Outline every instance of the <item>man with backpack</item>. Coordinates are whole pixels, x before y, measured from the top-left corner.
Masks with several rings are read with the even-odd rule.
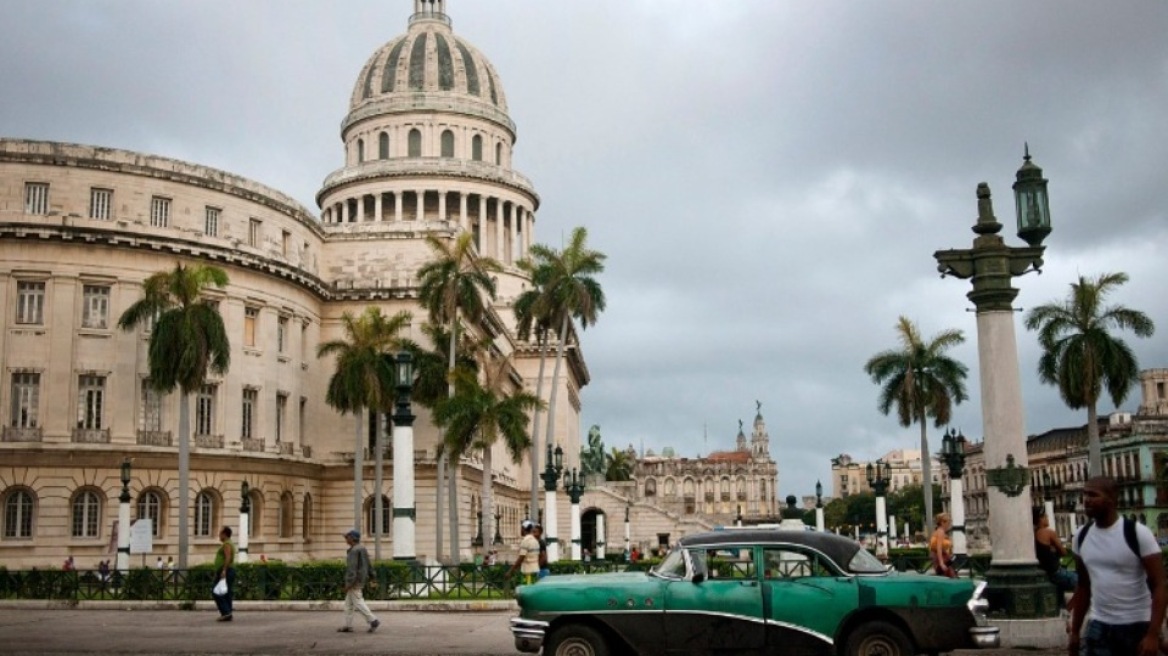
[[[1085,482],[1083,494],[1084,511],[1090,521],[1080,529],[1074,540],[1076,568],[1079,574],[1072,612],[1068,649],[1070,655],[1095,656],[1155,656],[1159,648],[1159,630],[1163,622],[1168,595],[1164,585],[1164,572],[1160,547],[1148,527],[1118,515],[1118,489],[1115,481],[1107,477],[1096,477]],[[1090,606],[1091,618],[1084,629],[1083,622]]]

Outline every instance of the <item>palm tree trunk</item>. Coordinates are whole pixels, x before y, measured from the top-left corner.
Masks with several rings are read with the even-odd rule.
[[[1087,425],[1088,447],[1088,475],[1093,478],[1103,475],[1101,456],[1101,446],[1099,433],[1097,407],[1095,401],[1088,403],[1088,421]]]
[[[438,458],[436,466],[436,486],[435,490],[436,506],[436,541],[435,558],[438,562],[442,561],[444,549],[444,509],[443,504],[445,489],[445,477],[446,457],[444,449]]]
[[[451,550],[451,562],[457,566],[460,561],[460,550],[457,490],[457,477],[460,471],[459,462],[460,454],[455,454],[451,459],[448,454],[447,462],[449,511]],[[448,353],[448,371],[452,373],[455,369],[458,326],[457,312],[455,312],[452,322],[449,348]],[[448,396],[452,397],[454,393],[453,380],[448,385]]]
[[[551,384],[548,407],[548,416],[545,433],[545,441],[549,443],[553,441],[555,437],[554,424],[559,380],[569,322],[569,315],[565,312],[558,337],[556,359]],[[536,509],[533,507],[533,514]]]
[[[362,525],[363,470],[364,462],[364,446],[362,438],[362,412],[358,409],[355,413],[355,441],[354,464],[354,520],[353,527],[360,532]]]
[[[482,538],[484,548],[491,541],[490,524],[493,513],[493,476],[492,447],[488,445],[483,448],[483,477],[481,494],[482,504],[481,510],[482,514],[480,521],[479,534]]]
[[[181,570],[186,570],[188,566],[189,544],[189,517],[190,513],[189,484],[191,428],[190,421],[189,393],[180,393],[179,427],[178,480],[179,509],[178,524],[178,558],[177,567]],[[130,527],[123,527],[119,530],[128,531]]]
[[[535,516],[539,505],[540,479],[540,465],[539,422],[541,411],[538,407],[533,411],[532,426],[532,436],[530,450],[531,474],[531,488],[530,515]],[[540,346],[540,361],[536,389],[536,397],[542,400],[542,390],[544,379],[547,343],[546,331],[542,331],[538,339]]]
[[[931,475],[931,455],[928,448],[926,418],[922,415],[919,419],[920,423],[923,485],[925,514],[923,532],[926,536],[933,528],[933,487]]]
[[[383,525],[383,458],[384,444],[383,413],[374,411],[375,421],[375,433],[376,437],[375,472],[374,525],[373,529],[375,545],[375,553],[374,558],[377,562],[382,559],[381,547],[382,535],[385,529]]]

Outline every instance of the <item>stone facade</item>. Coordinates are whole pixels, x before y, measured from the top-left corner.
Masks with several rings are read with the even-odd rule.
[[[121,332],[116,319],[141,296],[144,278],[185,261],[221,266],[231,278],[226,290],[212,291],[232,343],[231,368],[192,399],[192,563],[212,556],[219,525],[237,525],[242,482],[249,483],[253,508],[250,553],[289,560],[340,556],[345,546],[339,535],[352,524],[355,420],[335,413],[323,400],[334,362],[316,359],[318,345],[342,337],[340,317],[373,306],[391,315],[403,309],[414,313],[408,336],[423,342],[416,272],[429,256],[425,235],[449,239],[471,231],[479,253],[501,261],[498,299],[475,333],[491,336],[499,353],[512,354],[521,385],[534,391],[539,362],[537,348],[516,338],[511,302],[530,284],[516,264],[533,242],[539,198],[529,180],[511,168],[515,135],[498,74],[479,52],[454,34],[442,2],[416,2],[408,31],[376,51],[358,75],[342,130],[342,167],[330,174],[318,194],[320,217],[284,193],[227,172],[153,155],[73,144],[0,138],[0,470],[0,560],[10,567],[56,565],[69,554],[84,568],[112,555],[122,459],[132,459],[131,516],[157,518],[154,554],[173,554],[176,549],[178,394],[159,399],[145,388],[147,332]],[[434,554],[437,430],[416,405],[417,554]],[[553,436],[571,455],[579,449],[580,390],[590,378],[575,334],[567,349]],[[493,453],[496,503],[502,536],[515,536],[529,500],[530,464],[512,464],[501,447]],[[460,551],[469,554],[482,475],[481,459],[475,453],[460,463],[459,482]],[[367,509],[376,494],[371,458],[363,475]],[[391,465],[387,460],[383,496],[392,494]],[[361,529],[368,534],[372,511],[366,510]]]

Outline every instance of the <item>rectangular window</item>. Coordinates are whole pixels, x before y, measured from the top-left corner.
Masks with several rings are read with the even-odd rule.
[[[246,347],[256,347],[256,331],[257,327],[259,310],[253,307],[247,307],[245,310],[244,333],[244,341],[243,345]]]
[[[104,395],[105,377],[97,375],[82,375],[79,379],[79,393],[77,427],[81,429],[96,430],[103,428]]]
[[[256,405],[258,394],[257,390],[253,389],[244,389],[242,399],[241,436],[242,439],[254,439],[254,422]]]
[[[284,436],[284,427],[287,405],[288,396],[284,394],[277,394],[276,403],[275,436],[275,442],[282,443]]]
[[[195,433],[199,435],[213,435],[215,407],[216,385],[204,385],[196,397]]]
[[[45,183],[26,183],[25,188],[25,212],[28,214],[47,215],[49,211],[49,184]]]
[[[39,390],[40,373],[14,373],[12,379],[11,425],[16,428],[38,428]]]
[[[205,219],[204,234],[208,236],[218,236],[218,229],[220,213],[220,209],[209,206],[208,205],[205,209]]]
[[[83,285],[83,306],[82,327],[87,328],[94,328],[103,329],[108,328],[110,286]]]
[[[259,219],[251,218],[249,222],[248,245],[252,247],[259,247],[261,240],[261,233],[262,223]]]
[[[291,233],[285,230],[282,233],[281,251],[283,257],[286,258],[289,256],[290,247]]]
[[[287,317],[282,316],[278,318],[277,337],[277,347],[278,353],[284,353],[286,349],[287,336],[287,332],[289,321]]]
[[[171,199],[157,196],[153,196],[151,202],[151,206],[150,225],[156,227],[167,227],[169,223],[171,204]]]
[[[162,431],[162,394],[151,388],[149,379],[143,379],[141,390],[141,405],[139,424],[140,429],[144,431]]]
[[[89,218],[101,220],[110,220],[112,216],[112,201],[113,191],[109,189],[95,188],[91,188],[89,211]]]
[[[30,324],[39,325],[43,324],[43,311],[46,286],[44,282],[17,282],[17,309],[16,324]]]

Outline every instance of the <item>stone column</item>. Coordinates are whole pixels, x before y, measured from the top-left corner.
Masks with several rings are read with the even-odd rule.
[[[607,540],[606,523],[607,515],[604,513],[598,513],[595,515],[596,527],[596,546],[595,555],[597,559],[604,560],[606,553],[606,538]]]
[[[424,205],[425,191],[423,190],[416,191],[417,201],[416,221],[421,222],[424,218]]]
[[[816,507],[816,525],[817,531],[821,532],[825,532],[825,524],[824,511],[823,507]]]
[[[394,192],[395,206],[394,222],[403,222],[403,192],[399,190]]]
[[[547,543],[547,555],[549,563],[560,561],[560,552],[558,534],[558,521],[557,492],[553,490],[545,490],[544,509],[545,514],[544,529],[544,537]],[[574,504],[572,508],[579,508]]]
[[[415,489],[413,416],[407,396],[404,401],[399,387],[399,396],[393,419],[393,554],[394,560],[414,560],[416,556],[416,530]]]
[[[237,562],[242,563],[247,563],[249,559],[250,508],[246,500],[241,503],[240,511],[237,542],[238,550]]]
[[[445,222],[447,219],[447,211],[446,200],[447,192],[440,189],[438,193],[439,205],[439,220]]]
[[[967,537],[965,530],[965,514],[963,492],[963,478],[950,478],[950,499],[952,527],[951,537],[955,556],[968,554]]]
[[[575,561],[580,561],[582,557],[581,534],[581,524],[580,507],[578,501],[574,501],[571,505],[571,559]]]
[[[459,227],[464,230],[469,230],[467,212],[468,195],[464,192],[459,192]]]
[[[380,191],[375,194],[375,215],[374,220],[380,223],[383,219],[383,195]]]
[[[130,532],[131,528],[130,517],[130,496],[127,489],[123,487],[123,493],[120,498],[118,519],[117,551],[115,569],[123,574],[128,573],[130,556]]]
[[[888,552],[888,531],[885,495],[881,494],[876,496],[877,543],[876,546],[876,556],[883,558],[887,558]]]

